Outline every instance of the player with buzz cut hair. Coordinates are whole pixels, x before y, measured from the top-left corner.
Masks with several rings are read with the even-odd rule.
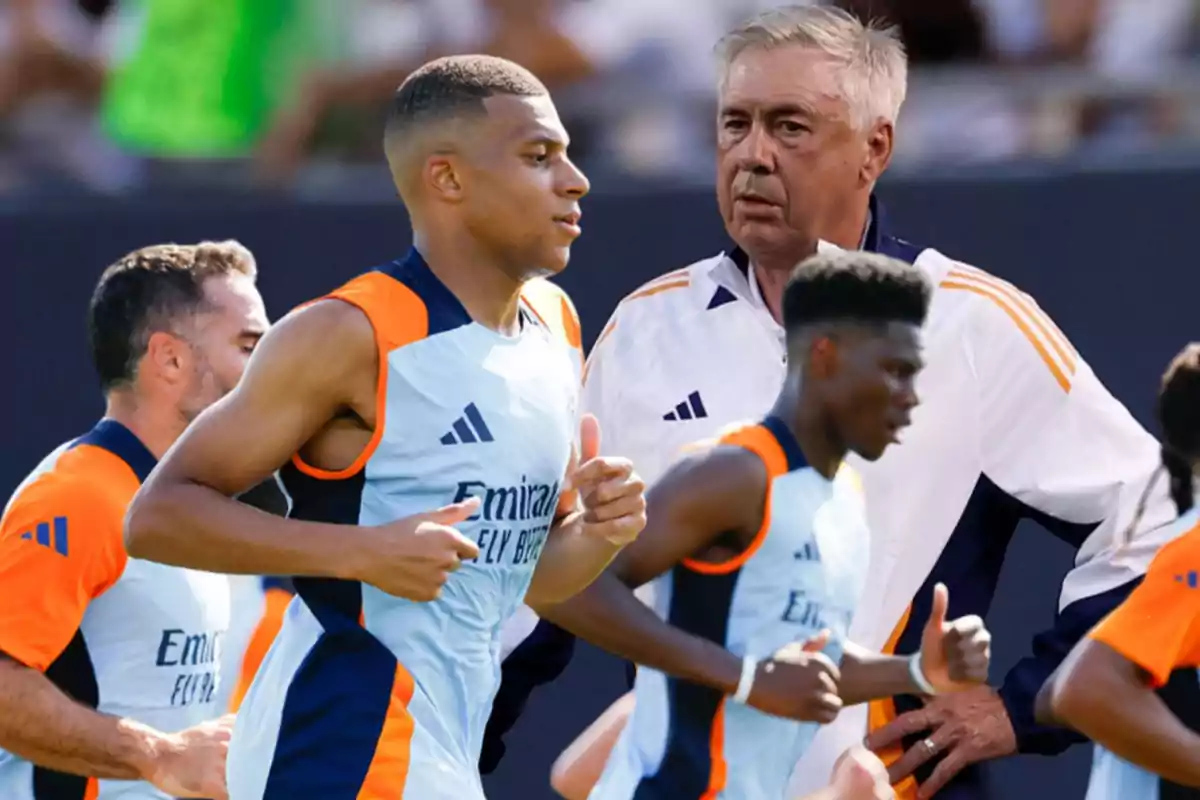
[[[230,800],[397,798],[464,800],[483,797],[478,761],[491,703],[499,682],[503,626],[524,601],[535,607],[560,602],[585,587],[644,526],[643,485],[627,460],[595,457],[600,437],[593,417],[578,418],[580,360],[577,322],[565,296],[538,278],[566,268],[588,182],[567,156],[568,138],[546,89],[518,64],[482,55],[435,60],[413,73],[397,91],[384,141],[392,174],[412,221],[414,246],[405,257],[362,275],[284,318],[264,339],[238,389],[199,420],[153,474],[131,507],[125,535],[131,552],[152,560],[223,573],[290,576],[297,594],[239,709],[229,760]],[[292,502],[286,520],[235,503],[230,498],[276,471]]]
[[[814,255],[795,271],[782,298],[790,367],[782,389],[763,421],[730,429],[711,447],[673,464],[648,492],[648,528],[590,588],[548,613],[548,618],[590,642],[636,662],[635,709],[590,797],[594,800],[719,797],[735,800],[784,800],[791,772],[821,723],[832,722],[843,706],[908,692],[952,692],[986,681],[990,639],[978,616],[946,622],[948,593],[938,585],[918,653],[909,658],[874,655],[846,640],[867,579],[870,543],[861,483],[843,461],[851,451],[871,462],[879,458],[907,424],[917,400],[913,383],[922,366],[921,333],[932,289],[926,276],[905,263],[874,253]],[[663,575],[654,610],[639,601],[633,590]],[[891,795],[885,776],[879,788]]]
[[[266,312],[255,285],[256,267],[252,254],[237,242],[204,242],[196,245],[164,244],[135,250],[104,270],[87,309],[92,358],[105,399],[105,416],[88,432],[56,449],[23,481],[6,505],[0,524],[0,796],[6,800],[158,800],[181,797],[225,798],[225,758],[231,725],[219,703],[220,652],[230,616],[230,588],[226,576],[150,563],[128,554],[122,537],[123,517],[140,484],[193,419],[235,386],[253,349],[268,326]]]

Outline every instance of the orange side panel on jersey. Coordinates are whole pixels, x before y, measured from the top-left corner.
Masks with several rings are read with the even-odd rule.
[[[725,788],[727,783],[727,765],[724,754],[724,731],[726,700],[722,700],[713,721],[710,740],[710,751],[711,769],[708,787],[699,800],[715,800]]]
[[[753,425],[740,428],[721,437],[718,444],[742,447],[753,452],[763,460],[767,470],[767,489],[761,526],[748,548],[732,559],[718,563],[703,562],[693,559],[686,559],[681,563],[695,572],[712,575],[727,574],[740,568],[752,557],[765,540],[771,524],[771,497],[774,478],[788,471],[787,457],[782,447],[771,432],[762,425]]]
[[[282,626],[285,613],[294,595],[281,588],[270,588],[265,594],[265,608],[261,618],[245,648],[237,684],[232,693],[230,703],[230,713],[237,713],[252,682],[260,666]]]
[[[1164,546],[1151,564],[1143,581],[1118,608],[1113,611],[1088,634],[1090,638],[1104,643],[1147,672],[1156,686],[1163,686],[1176,668],[1200,666],[1200,524],[1187,533]]]
[[[952,279],[978,283],[994,290],[1021,309],[1060,358],[1068,374],[1075,375],[1077,353],[1051,319],[1035,305],[1029,297],[1010,284],[981,271],[952,270],[948,275]]]
[[[1064,392],[1071,392],[1071,383],[1064,370],[1050,353],[1011,302],[994,289],[975,283],[969,283],[961,280],[945,280],[940,284],[942,288],[972,292],[990,300],[1005,312],[1035,349]]]
[[[414,731],[414,721],[407,708],[414,691],[413,677],[398,663],[393,689],[383,727],[374,755],[356,800],[398,800],[404,796],[404,789],[409,768],[411,744]]]
[[[370,272],[356,278],[322,299],[337,299],[358,307],[368,318],[374,330],[379,356],[375,429],[367,445],[351,465],[341,470],[323,470],[305,463],[297,453],[292,460],[297,469],[311,477],[328,480],[337,480],[350,477],[361,471],[377,447],[384,431],[389,353],[398,348],[428,336],[428,311],[420,297],[401,282],[382,272]]]
[[[106,450],[83,444],[60,455],[53,467],[30,482],[12,499],[0,525],[0,627],[0,650],[32,668],[44,671],[59,656],[77,632],[89,603],[118,581],[127,561],[123,540],[123,517],[140,483],[127,464]]]
[[[898,716],[893,698],[887,698],[870,702],[869,713],[868,730],[874,732],[895,720]],[[910,603],[881,652],[886,655],[894,655],[900,638],[907,627],[911,616],[912,608]],[[916,800],[918,785],[913,777],[909,776],[893,787],[898,800]],[[879,753],[880,759],[889,767],[903,755],[904,749],[899,745],[894,745]]]
[[[88,779],[86,786],[84,797],[84,800],[96,800],[99,796],[99,786],[98,779],[93,777]]]

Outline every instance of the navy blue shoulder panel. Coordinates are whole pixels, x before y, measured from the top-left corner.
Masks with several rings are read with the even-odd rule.
[[[87,434],[72,442],[71,448],[81,445],[92,445],[111,452],[126,463],[133,471],[140,481],[144,482],[157,463],[156,459],[135,434],[122,424],[111,419],[102,419]]]
[[[424,303],[428,313],[429,321],[428,336],[471,324],[472,320],[459,300],[432,271],[425,260],[416,249],[412,248],[404,258],[395,261],[380,270],[412,290]]]

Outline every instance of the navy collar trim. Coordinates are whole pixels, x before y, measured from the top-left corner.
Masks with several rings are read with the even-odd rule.
[[[775,415],[768,415],[762,422],[763,427],[767,429],[778,442],[783,450],[787,460],[788,471],[791,472],[808,467],[808,462],[791,430],[784,421]]]
[[[863,251],[879,253],[913,264],[923,249],[913,245],[891,234],[887,213],[882,203],[873,194],[869,201],[869,224],[863,244]],[[739,247],[735,247],[727,253],[727,257],[748,280],[752,280],[750,273],[750,262],[748,254]],[[712,309],[736,299],[727,289],[719,288],[710,301],[708,308]]]
[[[127,464],[137,476],[140,482],[145,482],[158,461],[136,435],[125,426],[114,420],[105,418],[101,420],[86,434],[73,442],[71,446],[90,445],[109,451]]]

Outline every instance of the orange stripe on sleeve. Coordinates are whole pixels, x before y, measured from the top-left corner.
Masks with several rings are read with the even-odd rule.
[[[1200,666],[1200,524],[1188,533],[1164,546],[1152,562],[1144,580],[1125,601],[1089,633],[1090,638],[1104,643],[1150,674],[1156,688],[1166,684],[1176,668]]]
[[[720,563],[712,563],[687,558],[681,563],[695,572],[711,575],[727,574],[743,566],[762,545],[770,528],[772,486],[774,478],[788,471],[787,457],[782,447],[773,434],[762,425],[752,425],[737,429],[724,435],[719,439],[718,444],[742,447],[758,455],[763,461],[768,473],[767,489],[761,526],[750,545],[736,557]]]
[[[898,716],[894,701],[891,697],[870,702],[868,709],[868,730],[872,732],[881,728],[895,720]],[[885,655],[894,655],[900,638],[907,627],[911,616],[912,606],[910,602],[881,652]],[[916,800],[918,785],[913,776],[908,776],[893,787],[897,800]],[[892,766],[904,753],[903,746],[896,744],[877,754],[886,766]]]
[[[981,271],[965,272],[956,270],[949,273],[950,278],[969,282],[973,281],[994,289],[1019,308],[1053,349],[1070,375],[1075,374],[1077,354],[1060,330],[1029,296],[1010,284]]]
[[[403,346],[425,338],[428,333],[428,310],[419,296],[401,282],[383,272],[368,272],[352,280],[322,299],[337,299],[355,306],[365,314],[374,329],[379,358],[375,429],[367,445],[351,465],[344,469],[335,471],[319,469],[304,462],[297,453],[291,460],[298,470],[314,478],[326,480],[338,480],[353,476],[363,468],[379,444],[384,431],[389,353]]]
[[[0,525],[0,651],[32,668],[44,671],[55,661],[76,634],[89,603],[118,581],[127,563],[123,542],[123,516],[139,482],[126,464],[105,450],[83,445],[62,453],[54,467],[28,484],[10,503]]]
[[[634,292],[626,297],[622,302],[622,305],[631,301],[680,288],[685,288],[690,286],[690,279],[686,278],[681,278],[654,284]]]
[[[404,789],[410,765],[412,739],[414,731],[414,721],[407,708],[414,691],[413,677],[398,663],[393,689],[383,727],[375,752],[356,800],[401,800],[405,794]]]
[[[1014,307],[1013,303],[1004,297],[999,291],[976,282],[969,282],[964,278],[954,280],[948,279],[939,284],[941,288],[971,292],[988,299],[1004,311],[1034,348],[1060,387],[1065,392],[1071,392],[1071,382],[1064,369],[1047,349],[1021,313]]]

